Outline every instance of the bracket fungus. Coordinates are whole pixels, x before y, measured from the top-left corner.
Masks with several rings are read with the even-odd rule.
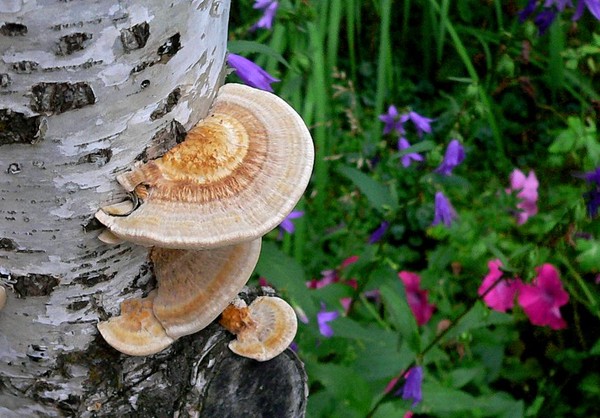
[[[210,324],[222,312],[248,281],[258,260],[262,238],[231,246],[208,250],[176,250],[154,247],[150,254],[158,284],[158,289],[151,292],[148,297],[124,300],[121,305],[121,315],[99,323],[98,328],[105,340],[116,349],[125,354],[142,356],[156,353],[168,347],[178,338],[197,332]]]
[[[248,281],[257,263],[260,252],[262,238],[247,242],[209,250],[176,250],[155,247],[151,252],[151,258],[154,264],[154,270],[158,283],[157,295],[153,307],[154,313],[170,337],[175,338],[194,333],[204,328],[217,318]]]
[[[130,171],[116,177],[118,182],[138,200],[139,205],[129,205],[123,202],[101,208],[95,216],[117,237],[141,245],[180,249],[207,249],[248,241],[262,236],[277,226],[292,210],[305,190],[311,175],[314,158],[314,148],[310,134],[304,122],[292,107],[274,94],[239,84],[227,84],[220,88],[208,116],[189,131],[184,141],[159,158],[136,166]]]
[[[104,322],[100,322],[97,326],[104,339],[114,348],[123,353],[135,356],[144,356],[157,353],[163,350],[172,344],[174,340],[166,334],[164,329],[153,313],[153,303],[156,296],[156,291],[152,291],[146,298],[137,298],[125,300],[121,304],[121,315]]]
[[[282,299],[277,297],[259,296],[248,306],[240,299],[236,300],[226,308],[220,321],[221,325],[237,336],[229,344],[229,348],[238,355],[260,361],[267,361],[277,356],[289,346],[295,336],[297,329],[297,317],[292,307]]]
[[[258,261],[262,237],[282,222],[297,204],[310,179],[314,160],[314,148],[310,134],[302,119],[285,101],[270,93],[238,84],[228,84],[220,88],[207,117],[190,130],[183,141],[155,160],[136,164],[132,170],[117,176],[117,180],[129,195],[129,200],[103,207],[94,216],[108,228],[97,237],[108,245],[126,241],[152,247],[150,254],[159,288],[146,298],[128,300],[121,303],[121,315],[97,325],[106,342],[121,352],[133,355],[147,355],[161,351],[177,339],[203,329],[218,317],[248,281]],[[285,349],[295,336],[297,325],[295,311],[281,299],[272,297],[259,297],[248,307],[239,308],[246,315],[237,327],[230,328],[238,337],[229,347],[238,354],[264,361],[274,357]]]

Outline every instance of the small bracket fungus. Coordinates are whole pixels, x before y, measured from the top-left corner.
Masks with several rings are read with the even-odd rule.
[[[121,304],[121,315],[113,318],[105,322],[100,322],[97,326],[104,339],[114,348],[123,353],[135,356],[144,356],[157,353],[163,350],[172,344],[174,340],[166,334],[164,329],[160,323],[154,315],[152,308],[156,296],[156,292],[152,291],[147,298],[138,298],[125,300]]]
[[[7,299],[7,295],[6,290],[4,286],[0,286],[0,311],[3,309],[6,303]]]
[[[96,214],[97,219],[119,238],[142,245],[181,249],[208,249],[248,241],[262,236],[277,226],[293,209],[307,186],[312,171],[314,152],[311,136],[301,117],[283,100],[271,93],[238,84],[226,84],[219,90],[208,116],[189,131],[184,141],[173,148],[160,158],[136,166],[132,170],[117,177],[118,182],[139,200],[139,205],[118,204],[101,208]]]
[[[248,281],[257,263],[261,247],[261,238],[235,245],[208,250],[176,250],[155,247],[151,252],[151,259],[154,264],[154,270],[158,283],[157,297],[154,301],[154,313],[170,337],[175,338],[194,333],[204,328],[217,318]]]
[[[295,336],[297,329],[297,319],[293,308],[281,298],[261,296],[256,298],[248,307],[239,299],[227,307],[223,313],[220,324],[238,337],[229,343],[229,348],[238,355],[260,361],[267,361],[277,356],[289,346]]]

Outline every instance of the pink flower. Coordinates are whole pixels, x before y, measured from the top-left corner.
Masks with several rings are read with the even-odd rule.
[[[513,309],[515,297],[522,283],[519,278],[513,279],[506,279],[500,280],[490,291],[489,288],[499,280],[503,273],[499,268],[502,264],[499,259],[488,261],[489,272],[485,277],[477,293],[481,296],[485,294],[483,298],[484,302],[491,308],[497,311],[504,312],[509,309]]]
[[[561,316],[559,308],[564,305],[569,301],[569,294],[563,289],[558,272],[554,266],[550,264],[545,264],[536,269],[538,275],[530,285],[522,285],[519,291],[518,301],[533,324],[541,326],[549,326],[555,330],[566,328],[567,324]]]
[[[510,176],[511,187],[507,190],[508,194],[512,191],[518,191],[517,196],[520,200],[516,207],[520,209],[517,215],[517,222],[519,225],[525,223],[529,217],[537,214],[538,210],[537,206],[538,194],[538,186],[539,184],[534,172],[530,171],[527,177],[518,169],[514,169]]]
[[[352,255],[354,256],[351,256],[342,261],[341,266],[341,268],[344,268],[352,264],[357,262],[359,258],[357,255]]]
[[[320,280],[314,279],[309,280],[311,281],[306,282],[306,286],[311,289],[319,289],[328,285],[339,282],[340,278],[337,272],[342,270],[348,266],[358,261],[358,256],[350,256],[343,261],[338,269],[333,269],[325,270],[321,271],[322,278]],[[356,288],[356,279],[349,279],[346,283],[355,288]]]
[[[416,319],[418,325],[422,325],[428,322],[432,315],[435,309],[435,305],[428,303],[427,299],[428,291],[420,289],[420,277],[418,274],[406,271],[401,271],[398,275],[404,284],[408,304]]]

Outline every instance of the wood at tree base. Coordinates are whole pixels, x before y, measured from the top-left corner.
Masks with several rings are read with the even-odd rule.
[[[304,417],[307,395],[306,377],[302,363],[295,354],[289,349],[272,360],[262,363],[234,355],[226,346],[232,337],[218,326],[214,324],[198,334],[182,338],[164,353],[146,359],[125,357],[114,362],[108,357],[106,366],[112,363],[103,380],[88,396],[96,402],[86,402],[86,410],[77,411],[74,415],[84,417],[112,417],[116,416],[147,417],[172,417],[177,413],[179,417]],[[119,377],[128,382],[129,386],[112,385]]]

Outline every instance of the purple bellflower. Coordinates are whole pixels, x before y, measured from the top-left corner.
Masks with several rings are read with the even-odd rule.
[[[555,19],[558,13],[565,11],[565,9],[574,7],[573,0],[545,0],[539,12],[534,18],[534,22],[538,28],[540,35],[544,34]],[[597,20],[600,20],[600,0],[578,0],[572,18],[573,21],[580,20],[586,8]],[[536,0],[529,0],[524,8],[518,14],[519,18],[519,22],[523,23],[527,19],[535,13],[539,6],[540,2]]]
[[[431,123],[434,120],[420,115],[414,111],[410,111],[409,113],[403,114],[401,118],[401,122],[404,123],[409,120],[413,123],[417,131],[418,136],[421,137],[425,133],[431,133]]]
[[[259,66],[250,60],[239,55],[230,53],[227,58],[227,62],[235,71],[244,84],[267,91],[272,92],[271,83],[280,81],[272,76]]]
[[[435,172],[446,176],[450,176],[452,174],[452,170],[457,166],[464,160],[465,156],[464,148],[457,139],[453,139],[448,145],[442,162]]]
[[[574,14],[573,19],[575,21],[581,18],[585,8],[587,8],[594,17],[598,20],[600,20],[600,0],[579,0],[577,4],[576,10]]]
[[[404,385],[401,390],[402,392],[402,398],[406,400],[412,400],[412,406],[413,408],[421,402],[422,398],[422,392],[423,370],[421,366],[415,366],[409,370],[406,376],[406,381]]]
[[[542,11],[534,18],[534,22],[538,29],[540,35],[545,34],[550,26],[554,21],[557,15],[555,11],[547,9]]]
[[[385,123],[383,134],[385,135],[395,131],[400,134],[404,133],[403,123],[404,123],[401,119],[396,107],[394,105],[390,105],[387,113],[379,115],[380,120]]]
[[[436,192],[435,197],[435,206],[434,219],[432,225],[436,225],[442,223],[447,227],[451,226],[452,221],[457,217],[456,213],[449,200],[445,196],[442,192]]]
[[[385,221],[382,221],[380,225],[371,235],[368,241],[369,244],[373,244],[381,240],[381,239],[387,231],[389,227],[389,222]]]
[[[423,156],[417,153],[409,153],[401,156],[401,162],[404,167],[409,167],[413,161],[423,161]],[[400,137],[398,141],[398,151],[402,151],[410,147],[412,145],[404,137]]]
[[[295,226],[292,220],[300,218],[304,215],[304,211],[293,211],[286,216],[279,226],[279,235],[278,239],[283,239],[284,232],[292,235],[295,231]]]
[[[589,216],[592,218],[596,217],[600,208],[600,166],[593,171],[587,172],[580,176],[577,176],[584,178],[588,184],[592,186],[591,190],[587,192],[583,195],[586,201],[586,204]]]
[[[559,11],[563,11],[565,7],[570,6],[568,7],[573,7],[572,0],[546,0],[544,4],[544,7],[548,8],[552,6],[553,5],[555,5],[558,10]]]
[[[274,19],[279,5],[278,1],[270,0],[256,0],[253,6],[254,9],[263,9],[263,15],[259,20],[250,30],[255,30],[259,28],[267,29],[271,29],[273,24]]]
[[[529,0],[526,6],[519,12],[518,13],[519,18],[519,22],[522,23],[530,17],[536,9],[537,7],[537,0]]]
[[[596,217],[600,208],[600,190],[596,189],[583,194],[586,200],[586,204],[589,216],[592,218]]]
[[[588,183],[596,183],[597,186],[600,186],[600,166],[595,169],[595,170],[588,172],[584,173],[581,177],[585,179]]]
[[[336,319],[340,314],[336,311],[325,311],[325,306],[326,305],[322,304],[322,309],[317,315],[317,322],[319,327],[319,331],[324,337],[329,338],[334,335],[334,331],[328,323]]]

